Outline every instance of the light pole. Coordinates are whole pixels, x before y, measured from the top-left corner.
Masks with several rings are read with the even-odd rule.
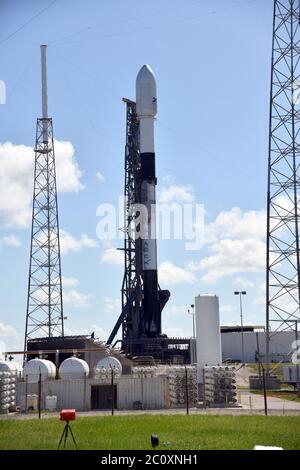
[[[194,312],[195,305],[193,304],[191,304],[192,311],[193,321],[193,339],[195,339],[195,310]]]
[[[244,343],[243,318],[243,314],[242,299],[242,295],[246,295],[248,293],[245,291],[236,291],[235,290],[234,295],[239,295],[240,299],[240,309],[241,327],[241,331],[242,349],[242,361],[243,365],[245,363],[244,358]]]
[[[194,312],[195,305],[191,303],[192,313],[189,308],[188,310],[188,314],[192,315],[193,323],[193,357],[193,361],[195,364],[196,360],[196,354],[195,333],[195,310]]]

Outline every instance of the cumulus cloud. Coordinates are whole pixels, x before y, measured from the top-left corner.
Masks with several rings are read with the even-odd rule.
[[[23,345],[24,337],[24,332],[20,332],[16,330],[13,326],[0,322],[0,358],[1,360],[1,355],[8,351],[13,351],[22,349]],[[20,362],[20,356],[15,356],[13,359]]]
[[[186,203],[192,203],[194,200],[194,196],[192,188],[190,185],[182,185],[170,184],[170,185],[161,189],[158,195],[158,199],[161,204]]]
[[[78,285],[79,281],[77,278],[71,277],[63,277],[62,279],[62,283],[64,287],[73,287],[77,285]]]
[[[213,245],[210,248],[213,254],[196,263],[191,263],[190,268],[195,271],[205,271],[201,279],[201,280],[208,283],[213,283],[224,277],[242,272],[261,272],[265,267],[265,244],[262,240],[250,239],[240,240],[224,239]]]
[[[78,239],[64,230],[60,230],[60,237],[61,253],[66,254],[70,252],[78,252],[86,248],[94,248],[98,246],[98,241],[89,237],[85,234],[82,234]]]
[[[17,145],[10,142],[0,143],[0,223],[5,226],[25,227],[29,225],[31,214],[32,197],[34,170],[34,153],[32,147],[23,145]],[[80,180],[82,175],[74,156],[74,147],[70,142],[58,141],[55,140],[56,168],[58,191],[65,192],[79,191],[84,188]]]
[[[0,338],[2,339],[13,338],[17,335],[17,331],[16,330],[13,326],[6,324],[5,324],[2,322],[0,322]]]
[[[188,329],[184,329],[179,327],[165,327],[163,330],[167,335],[170,338],[187,338],[192,337],[192,329],[189,331]]]
[[[167,303],[163,311],[163,314],[164,318],[174,318],[176,315],[177,319],[178,317],[187,315],[188,309],[192,310],[191,309],[189,306],[183,305],[169,305],[169,303]]]
[[[114,265],[123,266],[124,262],[124,256],[123,252],[113,247],[112,247],[105,249],[101,257],[100,262],[104,264],[109,264]]]
[[[218,215],[214,221],[206,225],[205,230],[205,242],[208,255],[198,261],[189,263],[188,267],[193,273],[201,272],[201,281],[208,283],[213,283],[227,276],[242,273],[254,273],[263,271],[265,268],[265,262],[266,250],[265,246],[266,224],[266,214],[264,210],[243,212],[240,208],[235,207],[228,211],[223,211]],[[245,282],[241,277],[237,277],[235,281],[245,288]]]
[[[104,300],[104,309],[105,313],[112,314],[119,314],[121,311],[121,299],[119,298],[112,299],[108,297],[107,296]]]
[[[99,182],[105,181],[106,179],[104,175],[99,171],[97,172],[96,173],[96,177]]]
[[[165,286],[178,284],[193,283],[195,280],[195,276],[193,271],[189,267],[185,268],[178,267],[169,261],[165,261],[160,264],[158,268],[158,275],[160,284]]]
[[[21,246],[21,242],[19,238],[12,234],[13,235],[4,236],[0,238],[0,246],[3,245],[4,245],[12,247],[17,247]]]
[[[65,327],[65,332],[66,334],[71,336],[82,335],[90,335],[94,333],[95,338],[104,341],[106,340],[108,336],[105,330],[101,327],[95,324],[91,324],[89,328],[83,327]]]
[[[239,276],[234,279],[233,284],[242,289],[251,288],[255,287],[254,286],[254,283],[251,281],[243,277]]]
[[[232,312],[236,309],[231,305],[229,304],[225,304],[220,306],[220,313],[224,313],[227,314]]]
[[[221,239],[264,239],[266,235],[266,214],[265,210],[257,211],[251,210],[253,211],[243,212],[239,207],[235,207],[228,211],[223,211],[219,213],[214,222],[207,224],[205,228],[205,240],[207,244],[211,244],[220,240]]]
[[[69,291],[64,291],[63,297],[64,303],[69,304],[69,305],[74,307],[75,308],[86,308],[91,306],[90,302],[93,297],[93,295],[79,292],[77,290],[73,289]]]

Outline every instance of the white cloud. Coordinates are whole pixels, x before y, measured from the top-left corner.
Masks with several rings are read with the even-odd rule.
[[[192,203],[194,200],[194,196],[192,188],[190,185],[178,185],[172,184],[166,187],[163,187],[159,193],[158,199],[161,204],[186,203]]]
[[[236,310],[235,309],[232,305],[228,304],[224,304],[226,305],[221,305],[220,308],[220,313],[224,313],[227,314],[232,312]]]
[[[253,303],[255,304],[253,305],[258,305],[262,307],[262,311],[265,312],[266,300],[266,284],[265,279],[261,278],[259,279],[257,279],[256,286],[255,285],[256,293],[256,298]]]
[[[91,324],[90,328],[82,327],[72,327],[70,328],[65,326],[65,333],[68,335],[74,336],[79,335],[90,335],[94,332],[95,339],[99,339],[102,341],[106,341],[108,336],[105,330],[101,327],[95,324]]]
[[[0,358],[1,360],[1,355],[8,351],[22,350],[24,345],[24,331],[20,332],[16,330],[13,326],[0,322]],[[20,362],[22,361],[22,356],[17,355],[13,357],[15,361]]]
[[[265,268],[265,262],[266,250],[265,246],[266,224],[266,214],[264,210],[243,212],[240,208],[235,207],[229,211],[222,211],[213,222],[206,225],[205,230],[205,242],[209,254],[199,261],[191,262],[187,267],[193,272],[200,271],[202,275],[201,280],[207,283],[213,283],[227,276],[242,273],[262,272]],[[237,277],[236,280],[241,285],[244,281],[242,277]],[[250,287],[249,280],[247,285]]]
[[[160,264],[158,268],[158,273],[159,283],[166,286],[178,284],[191,283],[195,282],[195,276],[193,272],[188,268],[182,268],[175,265],[169,261],[165,261]]]
[[[232,238],[233,239],[264,239],[266,235],[266,214],[265,210],[244,212],[239,207],[235,207],[228,211],[222,211],[216,218],[214,222],[206,225],[205,230],[205,240],[207,244],[211,244],[222,239]]]
[[[188,314],[188,309],[192,310],[191,309],[189,306],[183,305],[175,305],[169,306],[168,303],[167,303],[163,311],[163,316],[165,317],[172,318],[175,316],[179,317],[179,316],[183,315],[184,316]]]
[[[17,145],[7,142],[0,145],[0,223],[5,226],[25,227],[29,225],[31,215],[34,162],[34,153],[32,147],[23,145]],[[56,167],[57,181],[58,191],[65,192],[80,191],[83,187],[80,179],[82,174],[74,157],[74,148],[70,142],[59,141],[55,141]]]
[[[242,289],[252,288],[254,287],[254,283],[251,281],[247,279],[240,276],[239,276],[234,279],[233,284],[241,288]]]
[[[101,257],[100,263],[107,264],[122,266],[124,265],[124,253],[121,251],[113,247],[112,247],[105,249]]]
[[[17,332],[15,328],[10,325],[0,322],[0,337],[1,339],[6,338],[14,338],[17,334]]]
[[[64,230],[60,230],[60,237],[61,253],[66,254],[70,252],[78,252],[86,248],[93,248],[98,246],[97,240],[90,238],[85,234],[82,234],[79,238],[75,238],[75,237]]]
[[[74,289],[73,289],[69,291],[64,291],[63,295],[63,299],[64,303],[68,304],[74,307],[75,308],[79,308],[90,307],[90,302],[94,295],[82,293]]]
[[[169,186],[175,183],[175,179],[173,175],[169,174],[167,174],[163,176],[162,179],[163,184],[164,184]]]
[[[96,177],[99,182],[102,182],[106,180],[105,176],[99,171],[97,172],[96,173]]]
[[[250,239],[240,240],[224,239],[215,244],[210,248],[213,254],[196,263],[191,263],[191,267],[192,269],[204,271],[204,273],[200,280],[209,283],[213,283],[224,277],[243,272],[261,272],[265,267],[265,244],[262,240]]]
[[[112,299],[108,297],[104,299],[104,309],[105,313],[111,314],[110,313],[119,315],[121,312],[121,298]]]
[[[62,283],[64,287],[73,287],[77,285],[78,285],[79,281],[77,278],[71,277],[63,277],[62,279]]]
[[[12,247],[17,247],[21,246],[21,242],[19,238],[12,234],[13,235],[4,236],[1,238],[0,239],[0,246],[3,245],[4,245]]]
[[[80,169],[77,162],[74,157],[74,149],[73,145],[69,142],[63,141],[59,141],[55,140],[54,145],[56,160],[55,159],[56,165],[57,185],[58,191],[63,192],[77,192],[83,189],[84,187],[80,180],[82,173]]]
[[[192,326],[190,330],[181,328],[182,327],[165,327],[163,330],[166,335],[170,338],[188,338],[192,337]]]

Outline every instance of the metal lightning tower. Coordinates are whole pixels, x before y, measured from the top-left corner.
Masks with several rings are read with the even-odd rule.
[[[37,119],[36,132],[33,205],[29,275],[26,318],[24,351],[27,351],[27,340],[38,337],[64,336],[62,288],[59,231],[58,216],[55,159],[54,149],[52,119],[48,117],[47,98],[46,45],[41,45],[42,101],[42,118]]]
[[[267,341],[266,356],[267,364],[270,364],[270,341],[273,335],[280,330],[293,330],[300,319],[300,274],[299,229],[300,152],[299,141],[300,119],[299,93],[300,85],[300,9],[299,0],[274,0],[272,65],[271,84],[269,144],[268,179],[267,230],[266,309],[266,331]]]

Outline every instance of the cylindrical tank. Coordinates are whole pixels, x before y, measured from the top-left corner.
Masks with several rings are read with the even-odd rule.
[[[31,360],[26,363],[23,370],[23,374],[25,379],[27,378],[28,383],[37,383],[41,373],[41,381],[43,381],[51,379],[55,379],[56,371],[56,367],[51,361],[43,359],[36,358]]]
[[[6,361],[0,360],[0,372],[17,372],[19,376],[20,372],[21,374],[23,369],[21,364],[14,361]]]
[[[63,361],[60,366],[59,370],[59,374],[61,378],[66,380],[71,379],[82,379],[88,376],[89,374],[89,367],[87,363],[83,360],[76,357],[70,357]]]
[[[221,341],[219,311],[219,298],[215,295],[206,294],[204,295],[200,295],[195,298],[196,333],[197,364],[198,372],[198,379],[199,383],[203,383],[203,368],[206,364],[210,366],[215,365],[222,364]]]
[[[99,361],[96,366],[96,369],[101,369],[103,368],[108,369],[112,368],[113,369],[121,375],[122,373],[122,365],[120,361],[116,358],[112,356],[106,356],[99,360]]]

